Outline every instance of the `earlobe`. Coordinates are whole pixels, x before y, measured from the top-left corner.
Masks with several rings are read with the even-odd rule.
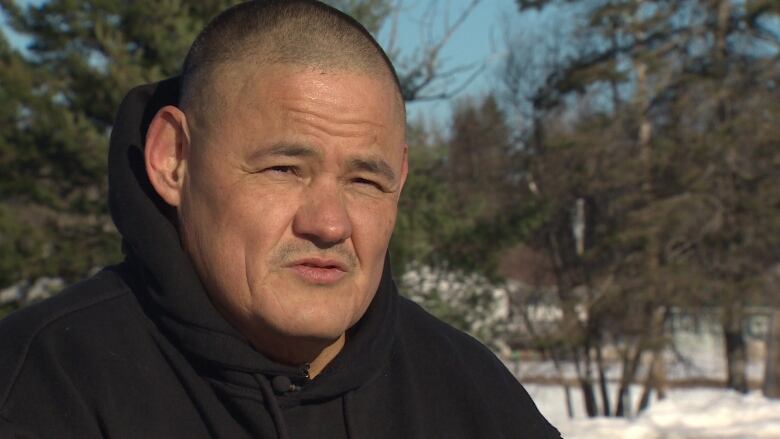
[[[189,135],[185,114],[175,106],[167,106],[160,109],[154,117],[147,132],[144,154],[147,174],[152,185],[163,200],[171,206],[178,207],[180,203],[184,177],[186,173],[187,153],[189,146]]]

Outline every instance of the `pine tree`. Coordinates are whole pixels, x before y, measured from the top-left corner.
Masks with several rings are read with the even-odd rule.
[[[208,20],[237,0],[187,2],[181,1],[102,1],[60,0],[20,4],[12,0],[0,0],[0,9],[12,29],[31,40],[24,54],[11,48],[0,33],[0,161],[5,172],[0,187],[0,285],[5,286],[24,280],[31,281],[43,276],[63,277],[68,283],[88,275],[91,270],[120,260],[120,242],[107,211],[106,154],[114,114],[124,94],[134,86],[176,75],[191,42]],[[377,31],[390,12],[390,0],[340,0],[332,2],[365,22],[371,31]]]
[[[237,0],[182,1],[56,0],[23,3],[12,0],[0,0],[0,11],[12,29],[30,39],[30,44],[23,53],[13,50],[0,35],[0,157],[5,174],[0,186],[0,286],[48,275],[62,277],[69,282],[86,276],[92,269],[120,260],[120,242],[106,209],[106,154],[113,116],[124,94],[135,85],[157,81],[177,74],[188,47],[207,21]],[[446,25],[441,38],[414,54],[408,54],[399,74],[406,99],[425,98],[428,87],[437,85],[441,49],[479,0],[472,0],[455,22]],[[445,241],[438,233],[449,229],[436,223],[445,219],[435,201],[424,219],[402,220],[400,237],[394,241],[394,255],[401,260],[435,258],[431,252],[437,245],[419,244],[413,235],[438,235],[433,241]],[[393,0],[330,0],[330,4],[350,14],[377,35],[396,12]],[[433,180],[421,184],[420,197],[436,196],[439,183]],[[436,166],[426,162],[419,167]]]

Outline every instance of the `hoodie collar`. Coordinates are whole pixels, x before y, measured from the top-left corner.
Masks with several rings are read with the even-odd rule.
[[[123,238],[123,248],[133,275],[134,290],[150,316],[167,336],[190,357],[209,365],[209,369],[219,374],[240,372],[255,374],[297,376],[301,369],[274,362],[255,350],[248,341],[223,318],[212,304],[189,259],[180,244],[177,230],[172,221],[174,211],[156,194],[147,177],[143,151],[147,127],[156,113],[162,106],[178,104],[179,82],[177,76],[157,83],[140,86],[130,91],[120,106],[111,136],[109,155],[109,205],[112,218]],[[336,396],[359,387],[381,371],[392,348],[397,304],[397,294],[386,255],[384,270],[377,293],[361,320],[347,332],[347,342],[341,352],[320,375],[299,393],[302,399],[316,399]]]

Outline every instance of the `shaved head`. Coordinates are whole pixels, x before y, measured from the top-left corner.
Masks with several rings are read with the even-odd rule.
[[[181,109],[200,125],[206,124],[215,110],[221,112],[225,106],[220,87],[229,86],[239,87],[244,75],[267,66],[282,64],[330,72],[336,71],[358,73],[391,81],[397,91],[399,107],[404,112],[403,98],[397,75],[388,57],[366,29],[351,17],[327,5],[311,0],[256,0],[237,5],[221,13],[208,24],[195,40],[184,62],[181,84]]]

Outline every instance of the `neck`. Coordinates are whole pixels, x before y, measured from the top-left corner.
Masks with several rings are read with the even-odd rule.
[[[324,348],[310,363],[309,374],[309,378],[312,379],[321,373],[325,368],[341,351],[345,343],[346,336],[343,333],[337,340]]]
[[[313,379],[322,372],[333,359],[340,353],[344,346],[346,338],[344,333],[335,340],[307,339],[275,338],[274,343],[268,343],[263,340],[251,339],[250,341],[255,348],[271,359],[280,363],[292,366],[301,366],[308,363],[308,378]]]
[[[321,373],[327,366],[342,350],[346,341],[346,336],[344,332],[335,339],[318,337],[295,336],[282,333],[262,324],[259,320],[252,320],[248,321],[238,318],[230,318],[231,313],[215,304],[217,309],[236,330],[244,335],[255,349],[274,361],[287,365],[297,367],[308,365],[308,375],[311,380]]]

